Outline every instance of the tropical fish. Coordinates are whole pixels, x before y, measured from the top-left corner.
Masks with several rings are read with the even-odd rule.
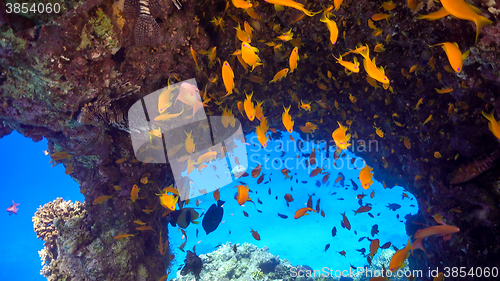
[[[193,116],[201,109],[203,109],[203,104],[200,99],[199,90],[196,86],[185,82],[181,84],[179,94],[175,102],[174,101],[174,106],[178,100],[189,106],[193,107]]]
[[[200,215],[192,208],[182,208],[182,209],[169,212],[166,216],[166,218],[167,222],[174,226],[174,227],[178,225],[180,227],[184,229],[188,227],[190,223],[198,224],[199,222],[195,221]],[[205,218],[208,213],[208,210],[205,215],[204,219],[205,221]],[[205,230],[205,225],[204,228]]]
[[[360,54],[364,57],[363,64],[368,76],[384,84],[384,88],[387,88],[390,82],[388,78],[385,76],[385,72],[383,68],[382,67],[378,68],[377,67],[375,63],[375,57],[372,61],[369,56],[369,49],[367,45],[366,48],[359,51]]]
[[[346,229],[351,230],[351,226],[349,221],[347,217],[345,215],[345,211],[342,215],[342,212],[341,214],[343,218],[343,222],[342,220],[344,226],[345,226]]]
[[[373,182],[372,177],[373,177],[373,173],[372,172],[373,168],[365,164],[365,167],[362,168],[359,174],[359,178],[361,183],[361,185],[365,190],[369,188]]]
[[[282,120],[283,124],[289,133],[292,133],[293,131],[294,120],[293,122],[290,115],[289,116],[289,111],[291,107],[291,105],[287,108],[284,107],[284,111],[282,115]]]
[[[253,95],[253,91],[250,95],[246,95],[246,98],[244,102],[244,106],[245,112],[249,120],[252,121],[254,120],[256,112],[255,113],[255,108],[253,103],[251,100]]]
[[[281,70],[275,74],[273,78],[269,83],[277,82],[278,81],[287,76],[287,74],[289,71],[289,69],[287,68],[285,68]]]
[[[404,267],[405,266],[404,261],[408,258],[409,254],[409,252],[412,248],[411,239],[411,235],[408,239],[407,245],[402,249],[399,250],[394,253],[390,261],[389,268],[392,272]]]
[[[188,135],[188,133],[184,131],[187,137],[186,137],[185,141],[185,145],[186,151],[190,154],[192,154],[195,150],[195,144],[191,136],[192,134],[192,130]]]
[[[303,5],[294,1],[290,0],[264,0],[267,2],[272,4],[290,7],[294,8],[301,11],[308,16],[312,17],[313,16],[316,14],[320,13],[322,11],[316,12],[312,12],[305,9]]]
[[[497,139],[500,139],[500,125],[496,120],[494,116],[494,111],[490,112],[492,113],[487,113],[483,111],[482,112],[483,116],[489,121],[488,125],[489,129]]]
[[[257,240],[258,241],[261,239],[260,236],[256,230],[255,232],[252,228],[251,231],[253,238]]]
[[[217,206],[216,204],[212,204],[205,214],[202,221],[202,226],[204,230],[205,230],[207,235],[211,232],[213,232],[219,225],[222,220],[224,212],[223,208],[222,207],[225,202],[221,200],[217,200]]]
[[[269,136],[266,136],[266,135],[260,126],[256,127],[256,134],[259,142],[265,149],[267,146],[267,142],[269,138]]]
[[[298,60],[299,60],[298,49],[298,47],[295,47],[292,51],[290,55],[289,60],[290,73],[291,73],[296,69]]]
[[[308,207],[303,207],[305,208],[299,208],[301,209],[297,210],[294,216],[295,219],[297,219],[305,215],[309,215],[306,213],[309,211],[317,212],[312,208]]]
[[[249,198],[249,189],[247,185],[238,185],[235,187],[238,187],[238,194],[236,198],[237,201],[239,205],[243,205],[246,202],[252,198]]]
[[[354,62],[343,61],[342,56],[341,54],[338,59],[336,57],[332,55],[337,61],[337,63],[341,64],[343,66],[351,72],[358,73],[359,71],[359,62],[358,62],[356,57],[354,58]]]
[[[165,193],[157,194],[160,198],[160,205],[165,208],[167,208],[173,211],[175,210],[175,206],[177,203],[179,197],[174,194],[167,194],[167,192],[163,192]]]
[[[332,134],[332,137],[336,145],[340,150],[347,149],[351,144],[347,142],[351,139],[351,134],[345,134],[347,130],[347,128],[341,125],[340,122],[337,122],[339,126]]]
[[[125,238],[130,237],[134,237],[134,234],[121,234],[114,237],[115,240],[116,238],[116,240]]]
[[[112,197],[112,195],[110,196],[102,195],[98,197],[93,201],[93,205],[100,204],[101,204],[108,200]]]
[[[232,94],[235,85],[234,84],[234,73],[231,67],[227,61],[224,61],[222,68],[222,75],[223,81],[226,89],[227,95],[225,96]]]
[[[446,54],[448,58],[450,64],[453,69],[456,73],[460,73],[462,71],[463,61],[468,55],[468,50],[466,53],[462,54],[459,48],[457,43],[443,42],[445,43],[434,44],[436,45],[431,45],[430,47],[438,46],[442,46],[442,47]]]
[[[11,214],[15,214],[17,215],[18,210],[17,206],[21,204],[19,203],[15,203],[13,199],[12,201],[12,205],[6,209],[9,214],[10,217]]]
[[[253,5],[252,3],[242,0],[232,0],[233,5],[237,8],[246,9],[248,9],[252,7]]]
[[[330,33],[330,41],[334,46],[337,41],[338,35],[338,28],[336,22],[328,18],[327,13],[324,13],[323,17],[320,20],[320,21],[325,23]]]
[[[140,190],[137,185],[134,185],[131,190],[130,197],[131,201],[134,202],[136,201],[138,197],[138,193]]]
[[[374,256],[377,252],[379,248],[379,239],[375,239],[371,241],[370,248],[370,253],[367,255],[370,256],[372,259]]]
[[[480,10],[464,1],[465,0],[440,0],[441,3],[446,10],[452,15],[457,18],[465,20],[473,21],[476,26],[476,33],[475,42],[477,42],[478,37],[481,31],[484,26],[492,24],[492,21],[478,14]]]
[[[435,12],[428,14],[424,15],[420,15],[416,18],[420,19],[424,19],[430,21],[434,21],[445,17],[451,14],[444,8],[441,8],[441,9]]]
[[[244,62],[250,66],[252,66],[252,72],[256,66],[262,65],[260,58],[257,56],[256,52],[260,52],[257,48],[253,47],[248,43],[246,42],[242,42],[241,51],[241,55]]]
[[[386,207],[391,210],[395,211],[399,209],[400,207],[401,209],[401,205],[394,203],[389,203]]]

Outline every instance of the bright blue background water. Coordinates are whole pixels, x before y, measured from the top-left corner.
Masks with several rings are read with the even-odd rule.
[[[253,134],[247,136],[249,159],[248,174],[259,164],[263,165],[262,171],[266,176],[261,184],[256,183],[258,178],[244,177],[237,179],[248,185],[251,192],[249,196],[257,205],[248,202],[241,206],[233,199],[238,190],[234,187],[240,183],[235,182],[220,189],[221,200],[225,201],[223,221],[215,231],[207,235],[201,225],[202,218],[198,219],[201,224],[188,226],[186,230],[188,239],[184,250],[191,250],[195,245],[197,254],[201,254],[214,251],[216,246],[227,242],[240,243],[248,242],[261,247],[268,246],[270,253],[287,259],[294,265],[307,265],[318,271],[326,267],[336,270],[349,270],[350,266],[361,267],[369,265],[366,260],[356,249],[365,248],[369,254],[370,241],[366,239],[358,242],[361,237],[379,238],[381,246],[388,241],[400,249],[406,244],[408,239],[403,221],[406,214],[417,212],[416,201],[410,193],[406,192],[410,198],[401,199],[405,188],[399,186],[389,189],[384,189],[382,183],[375,181],[367,191],[363,189],[358,178],[360,169],[365,165],[363,160],[345,149],[346,156],[336,160],[338,167],[333,166],[333,147],[327,159],[323,144],[305,143],[305,150],[299,151],[295,141],[291,141],[290,134],[284,132],[281,139],[268,142],[267,148],[263,149]],[[180,229],[170,228],[170,241],[177,259],[170,276],[175,277],[175,271],[181,267],[185,254],[178,249],[184,241]],[[325,217],[313,212],[298,219],[294,219],[295,212],[306,205],[309,195],[314,193],[312,208],[316,209],[316,199],[321,198],[320,208],[325,211]],[[195,207],[196,199],[200,201],[198,213],[206,211],[216,201],[211,193],[192,199],[188,207]],[[359,208],[357,195],[362,193],[366,195],[363,199],[363,205],[372,204],[373,219],[366,213],[354,215],[353,211]],[[303,153],[309,153],[316,148],[316,166],[307,168],[296,163],[304,160]],[[316,182],[321,181],[324,175],[320,173],[311,179],[310,174],[315,167],[322,167],[330,173],[329,181],[317,187]],[[343,229],[340,222],[344,211],[350,222],[351,230]],[[335,183],[340,171],[345,176],[345,188]],[[402,205],[398,211],[392,211],[386,207],[390,202]],[[280,170],[286,167],[294,180],[286,179]],[[284,197],[287,193],[293,196],[294,200],[288,208]],[[378,224],[379,234],[372,237],[370,233],[373,224]],[[261,240],[257,241],[252,237],[251,228],[260,234]],[[210,164],[202,172],[204,176],[212,170]],[[199,174],[195,169],[189,176],[194,180]],[[359,189],[353,190],[350,178],[358,185]],[[337,232],[336,236],[332,238],[332,229],[335,225]],[[301,139],[295,131],[291,136],[296,140]],[[287,219],[280,218],[277,213],[288,215]],[[340,256],[339,251],[346,251],[346,257]],[[375,198],[370,198],[371,191],[375,191]],[[376,156],[375,143],[371,148]],[[324,252],[326,244],[330,244],[330,248]],[[287,166],[280,161],[288,159]],[[351,158],[356,158],[355,163],[351,165]],[[243,211],[247,212],[249,216],[244,216]],[[262,201],[262,205],[257,203],[258,199]],[[282,155],[282,149],[287,152]],[[197,238],[196,228],[199,232]],[[272,180],[267,184],[263,183]]]
[[[47,149],[47,143],[45,139],[37,143],[14,132],[0,139],[0,144],[2,159],[0,166],[1,192],[0,201],[1,212],[0,221],[2,228],[0,235],[0,263],[2,270],[0,270],[0,280],[47,280],[39,273],[42,267],[38,253],[43,247],[43,242],[37,238],[33,228],[32,218],[38,207],[59,197],[73,201],[77,200],[84,201],[83,197],[76,182],[69,176],[64,173],[64,168],[62,163],[51,169],[50,157],[42,152]],[[20,204],[17,215],[9,215],[5,209],[12,205],[12,200]]]
[[[270,153],[267,168],[260,172],[266,174],[263,184],[256,184],[257,178],[245,177],[239,179],[250,186],[250,196],[257,205],[248,202],[240,207],[234,198],[236,182],[220,189],[221,199],[225,201],[223,223],[212,233],[206,235],[201,225],[191,225],[186,230],[189,239],[184,249],[192,249],[196,244],[196,253],[201,254],[213,251],[215,246],[230,241],[234,243],[250,242],[260,247],[268,246],[271,253],[290,260],[294,265],[305,264],[317,269],[327,266],[337,270],[349,269],[351,264],[357,267],[366,266],[366,260],[355,249],[366,248],[368,254],[370,242],[366,239],[358,243],[359,238],[370,235],[372,224],[378,224],[380,233],[374,237],[380,239],[380,244],[390,241],[400,249],[407,241],[403,222],[405,214],[417,212],[415,200],[401,199],[403,188],[384,189],[381,183],[375,182],[367,192],[360,187],[356,192],[351,188],[351,178],[361,187],[358,177],[359,171],[364,165],[360,159],[355,164],[341,170],[332,167],[329,182],[316,187],[316,181],[322,179],[322,174],[310,179],[310,169],[299,170],[292,161],[288,167],[293,180],[285,179],[280,170],[285,166],[274,165],[276,169],[270,168],[274,159],[297,159],[298,152],[293,144],[288,146],[294,148],[282,157],[280,150],[275,148],[279,141],[270,142],[267,151],[260,149],[253,134],[246,137],[252,145],[247,147],[250,154],[248,173],[259,163],[264,164],[263,157]],[[0,221],[5,230],[0,233],[0,263],[3,269],[0,273],[0,280],[46,280],[38,274],[42,266],[37,252],[43,248],[43,242],[37,239],[33,229],[31,218],[39,206],[62,196],[66,200],[84,200],[76,183],[66,175],[62,164],[51,169],[50,158],[42,153],[47,147],[46,140],[36,143],[14,132],[0,140],[3,156],[0,171],[3,192],[0,201],[4,213],[0,217]],[[171,276],[174,275],[186,255],[177,248],[183,243],[181,231],[170,227],[170,244],[176,257]],[[325,211],[325,218],[314,212],[297,220],[292,217],[296,210],[306,206],[308,194],[315,193],[312,207],[316,209],[316,200],[321,197],[321,209]],[[354,216],[353,210],[359,207],[356,196],[362,193],[367,195],[362,204],[372,203],[374,219],[364,213]],[[205,210],[215,202],[212,192],[198,198],[201,202],[199,207]],[[20,203],[18,215],[9,215],[5,210],[13,201]],[[353,227],[350,231],[342,228],[340,222],[344,211]],[[334,183],[340,170],[345,175],[345,189]],[[403,207],[395,212],[384,207],[389,203],[398,203]],[[295,200],[288,208],[283,197],[287,193],[292,194]],[[251,227],[260,234],[262,240],[256,241],[251,235]],[[343,161],[345,167],[353,155],[348,152]],[[282,139],[284,143],[290,142],[289,134],[285,133]],[[334,225],[338,234],[333,238],[330,233]],[[288,215],[287,219],[278,218],[277,212]],[[318,164],[325,154],[317,153]],[[322,251],[329,242],[331,246],[327,252]],[[345,250],[347,254],[344,258],[338,252]],[[195,207],[195,198],[187,207]],[[376,195],[373,199],[368,196],[374,190]],[[243,210],[248,213],[250,217],[243,216]],[[293,137],[298,140],[298,134],[294,133]],[[262,205],[257,203],[257,199],[263,201]],[[196,238],[196,228],[200,232]],[[267,193],[271,187],[271,196]],[[260,214],[256,209],[263,210]],[[303,179],[309,183],[303,184]]]

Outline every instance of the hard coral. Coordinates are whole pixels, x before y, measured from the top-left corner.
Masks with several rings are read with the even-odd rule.
[[[72,218],[84,216],[86,212],[81,202],[77,201],[74,204],[70,201],[65,201],[61,198],[58,198],[53,201],[39,207],[32,218],[33,226],[38,238],[42,239],[45,243],[43,244],[49,249],[55,248],[55,240],[58,234],[58,230],[55,225],[54,221],[60,219],[67,221]]]

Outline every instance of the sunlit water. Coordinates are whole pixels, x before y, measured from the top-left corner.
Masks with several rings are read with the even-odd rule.
[[[355,249],[365,248],[368,255],[370,243],[368,239],[358,240],[363,237],[378,238],[381,246],[388,241],[398,248],[404,247],[408,239],[405,231],[404,218],[407,214],[414,214],[418,211],[414,197],[406,191],[410,198],[402,198],[404,188],[399,186],[385,190],[382,183],[375,181],[368,190],[364,191],[358,178],[360,169],[365,165],[364,161],[345,149],[345,155],[334,162],[334,146],[329,147],[330,151],[328,159],[325,150],[325,142],[321,143],[304,142],[301,150],[296,146],[300,138],[297,133],[291,133],[294,141],[290,138],[290,134],[285,132],[279,140],[269,141],[266,150],[258,143],[255,134],[247,135],[248,175],[258,165],[263,165],[260,175],[265,174],[264,180],[257,185],[257,177],[248,176],[240,178],[220,189],[221,200],[225,201],[223,221],[215,231],[207,235],[201,225],[202,218],[197,219],[201,224],[191,224],[186,230],[188,240],[183,250],[191,250],[195,245],[197,254],[212,252],[220,245],[228,241],[241,244],[247,242],[262,247],[267,246],[272,254],[288,259],[293,265],[306,265],[319,270],[325,267],[335,270],[349,270],[350,266],[361,267],[368,265],[366,258]],[[176,272],[182,265],[185,254],[178,247],[183,243],[182,234],[177,228],[170,227],[170,244],[176,257],[170,276],[174,277]],[[307,205],[308,195],[313,195],[313,208],[316,209],[316,201],[321,198],[320,209],[324,211],[325,217],[316,212],[294,220],[294,215],[297,210]],[[200,215],[216,202],[212,192],[192,199],[187,207],[195,207],[196,199],[200,202],[198,211]],[[249,196],[255,204],[248,202],[241,207],[234,198],[239,182],[247,184],[251,191]],[[371,204],[373,218],[366,213],[353,214],[360,206],[356,195],[366,194],[362,201],[362,205]],[[306,167],[305,162],[312,150],[316,149],[316,165]],[[342,215],[345,211],[352,227],[349,231],[341,226]],[[318,167],[326,169],[314,177],[310,177],[311,170]],[[402,207],[395,211],[385,207],[390,203],[397,203]],[[378,224],[379,233],[373,237],[370,232],[374,224]],[[288,208],[284,197],[288,193],[294,197]],[[252,237],[251,228],[260,234],[261,240],[257,241]],[[335,183],[340,171],[344,177],[344,188],[340,182]],[[287,174],[294,179],[286,178],[281,171],[284,167],[291,171]],[[330,173],[329,179],[325,184],[321,183],[326,171]],[[189,176],[194,179],[200,175],[195,169]],[[337,229],[336,237],[332,237],[332,227]],[[356,183],[359,188],[355,191],[350,179]],[[279,217],[278,213],[288,215],[286,219]],[[202,171],[205,176],[211,165]],[[341,250],[347,252],[345,257],[340,254]],[[330,248],[324,252],[326,244],[330,244]],[[369,196],[374,190],[374,198]],[[196,188],[203,189],[203,185]]]

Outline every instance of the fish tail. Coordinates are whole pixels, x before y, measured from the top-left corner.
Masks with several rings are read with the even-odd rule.
[[[149,45],[151,46],[159,44],[162,40],[161,31],[160,27],[153,17],[149,14],[141,14],[137,20],[134,31],[135,41],[137,45]]]
[[[492,21],[482,16],[479,16],[475,18],[474,21],[476,25],[476,35],[475,42],[477,42],[479,35],[483,27],[487,25],[491,25],[492,23]]]
[[[496,121],[493,114],[495,112],[493,111],[489,113],[487,113],[483,111],[482,110],[482,115],[491,122],[496,122]]]

